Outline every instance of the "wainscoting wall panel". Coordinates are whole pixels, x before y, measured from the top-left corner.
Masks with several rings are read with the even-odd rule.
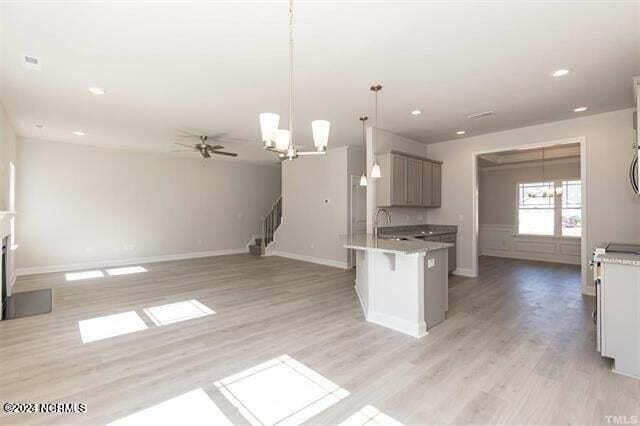
[[[479,225],[479,250],[481,255],[511,258],[536,260],[570,264],[580,264],[580,238],[533,236],[519,236],[514,226],[508,225]]]

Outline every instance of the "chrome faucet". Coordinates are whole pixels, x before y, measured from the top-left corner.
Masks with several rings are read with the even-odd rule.
[[[387,224],[391,223],[391,214],[385,209],[379,209],[376,214],[375,218],[374,229],[374,240],[375,238],[377,241],[378,236],[378,223],[379,213],[384,212],[386,216],[387,220]]]

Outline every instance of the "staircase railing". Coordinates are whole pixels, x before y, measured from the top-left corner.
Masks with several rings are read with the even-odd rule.
[[[273,241],[275,230],[278,228],[282,221],[282,196],[279,196],[273,204],[270,211],[267,215],[262,218],[262,236],[261,243],[262,253],[264,253],[267,245]]]

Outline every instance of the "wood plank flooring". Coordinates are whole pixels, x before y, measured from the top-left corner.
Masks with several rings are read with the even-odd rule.
[[[0,322],[0,400],[14,402],[86,402],[86,414],[0,414],[0,424],[106,424],[197,389],[203,389],[232,424],[250,424],[243,412],[218,388],[221,380],[285,354],[348,393],[305,421],[309,424],[339,424],[367,405],[404,424],[523,424],[607,424],[607,415],[628,421],[640,419],[640,381],[610,373],[610,363],[595,351],[595,328],[591,320],[592,298],[581,296],[579,269],[573,266],[484,257],[480,261],[480,278],[451,277],[449,294],[450,308],[446,321],[419,340],[365,322],[353,288],[354,272],[282,258],[235,255],[145,265],[146,273],[65,282],[64,273],[19,277],[15,291],[53,287],[53,314]],[[146,323],[148,329],[83,344],[78,321],[133,311]],[[194,299],[214,310],[216,314],[157,327],[143,312],[145,308]],[[264,388],[251,388],[260,398],[292,401],[299,392],[282,388],[289,382],[275,381]],[[182,424],[196,423],[197,413],[184,410]]]

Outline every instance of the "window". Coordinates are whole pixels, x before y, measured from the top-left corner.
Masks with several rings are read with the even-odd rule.
[[[554,212],[554,201],[553,197],[545,197],[539,196],[533,197],[529,194],[541,194],[547,191],[552,191],[554,182],[539,182],[537,183],[525,183],[519,184],[519,196],[518,221],[520,234],[541,235],[554,236],[554,223],[555,219]]]
[[[581,237],[581,180],[567,180],[565,181],[531,182],[518,184],[518,210],[517,214],[518,226],[518,233],[525,235],[535,235],[563,237]]]
[[[581,237],[581,212],[581,181],[562,181],[562,216],[561,220],[562,236]]]

